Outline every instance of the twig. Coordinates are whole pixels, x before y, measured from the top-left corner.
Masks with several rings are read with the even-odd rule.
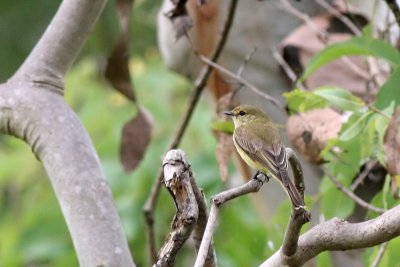
[[[277,47],[273,47],[272,50],[272,54],[274,58],[282,68],[285,72],[286,74],[292,82],[293,83],[297,83],[295,82],[299,79],[298,78],[296,74],[286,61],[284,59],[276,48]],[[307,89],[302,82],[298,82],[298,86],[301,90],[306,91],[307,91]]]
[[[388,120],[391,120],[392,118],[392,117],[383,112],[372,105],[368,105],[368,108],[373,111],[381,115]]]
[[[203,267],[205,264],[206,260],[208,256],[208,252],[212,243],[212,238],[214,230],[216,226],[216,222],[219,214],[219,209],[216,205],[212,204],[208,220],[203,237],[197,256],[196,261],[194,265],[194,267]]]
[[[168,150],[177,148],[186,129],[190,119],[201,95],[212,70],[211,66],[205,66],[200,73],[195,82],[192,91],[193,91],[186,111],[178,128],[178,130],[169,146]],[[160,169],[152,187],[149,197],[146,202],[143,209],[146,223],[148,240],[148,248],[151,262],[155,262],[156,258],[157,258],[155,246],[153,222],[154,224],[153,213],[154,209],[159,193],[161,186],[162,174],[162,170]],[[211,57],[213,61],[217,61],[223,49],[230,31],[234,16],[238,0],[232,0],[229,7],[228,13],[220,38],[214,51]]]
[[[197,186],[195,180],[193,176],[191,176],[191,183],[196,200],[199,210],[199,214],[197,222],[193,230],[192,238],[193,238],[195,244],[196,252],[199,253],[200,246],[203,239],[204,234],[208,219],[206,201],[203,192]],[[204,266],[207,267],[215,267],[217,262],[215,252],[213,241],[211,239]]]
[[[386,242],[382,244],[381,245],[379,249],[378,253],[376,257],[371,265],[371,267],[378,267],[381,261],[386,250],[389,243],[389,241]]]
[[[253,192],[258,192],[267,178],[263,175],[259,175],[257,179],[251,179],[246,183],[242,185],[228,190],[220,193],[213,197],[212,197],[211,201],[212,205],[209,217],[203,238],[196,261],[194,267],[200,267],[204,266],[205,256],[209,248],[219,212],[220,207],[226,202],[240,196]]]
[[[286,11],[289,13],[305,22],[306,25],[315,32],[316,36],[325,43],[326,41],[327,43],[327,33],[323,31],[319,30],[319,29],[313,22],[311,18],[307,15],[301,12],[292,6],[288,0],[280,0],[281,3]]]
[[[265,93],[252,84],[236,74],[230,71],[211,60],[206,57],[202,55],[199,55],[199,58],[205,63],[209,66],[211,66],[216,69],[217,69],[223,73],[236,80],[251,90],[258,95],[275,105],[278,109],[286,114],[286,112],[284,108],[280,102],[276,99],[269,95]]]
[[[323,7],[329,12],[339,19],[341,21],[357,36],[361,36],[362,34],[361,30],[348,18],[347,17],[342,15],[339,11],[324,0],[316,0],[317,3]]]
[[[356,195],[350,190],[348,189],[342,184],[332,175],[326,171],[324,169],[324,172],[335,185],[336,187],[351,199],[364,208],[377,213],[380,214],[384,213],[385,211],[384,209],[376,207],[366,202],[362,199]]]
[[[237,72],[237,76],[241,77],[245,68],[250,60],[252,56],[253,56],[257,49],[257,47],[253,47],[252,51],[247,55],[244,61],[239,68]]]
[[[352,184],[350,188],[353,191],[363,182],[366,177],[370,172],[377,164],[378,162],[378,160],[374,159],[376,160],[372,160],[368,162],[367,162],[365,166],[366,166],[364,170],[360,173],[359,174]]]

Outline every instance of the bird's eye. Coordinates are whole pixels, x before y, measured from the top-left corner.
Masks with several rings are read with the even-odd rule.
[[[239,112],[240,117],[241,116],[244,116],[246,114],[243,110]]]

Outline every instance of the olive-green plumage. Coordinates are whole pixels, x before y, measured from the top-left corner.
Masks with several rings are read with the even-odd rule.
[[[241,105],[224,114],[231,116],[235,126],[235,130],[233,136],[233,141],[238,152],[246,163],[251,167],[261,172],[276,178],[283,186],[289,196],[294,207],[304,207],[304,202],[290,178],[288,172],[288,165],[286,151],[284,146],[278,129],[276,126],[263,111],[255,107],[247,105]]]

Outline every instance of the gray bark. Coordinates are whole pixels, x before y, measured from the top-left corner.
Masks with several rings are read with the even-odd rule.
[[[16,73],[7,83],[0,85],[0,132],[22,139],[31,146],[34,154],[44,165],[65,218],[81,266],[134,266],[112,196],[97,154],[85,129],[76,115],[65,102],[63,97],[64,75],[75,59],[103,8],[107,0],[64,0],[49,26],[31,53]]]

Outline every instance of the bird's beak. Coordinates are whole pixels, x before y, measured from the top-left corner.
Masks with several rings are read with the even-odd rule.
[[[234,116],[234,113],[231,111],[224,111],[224,114],[230,116]]]

